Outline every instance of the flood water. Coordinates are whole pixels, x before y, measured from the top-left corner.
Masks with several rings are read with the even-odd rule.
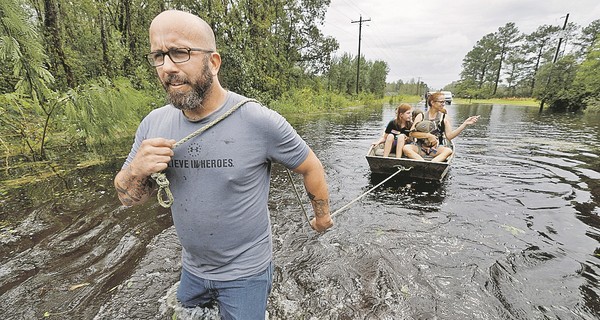
[[[284,168],[274,164],[270,200],[276,264],[273,288],[268,307],[269,319],[597,319],[600,312],[600,116],[538,114],[538,108],[493,105],[454,105],[447,107],[455,127],[470,115],[481,114],[480,120],[455,139],[456,155],[446,179],[440,183],[391,179],[334,217],[335,227],[321,236],[310,230]],[[111,184],[127,150],[114,161],[103,165],[89,167],[12,192],[0,200],[0,319],[172,319],[166,292],[177,282],[180,268],[179,247],[168,210],[161,209],[154,200],[142,207],[121,208]],[[391,105],[375,110],[359,110],[308,118],[288,117],[322,161],[327,173],[332,211],[342,207],[386,178],[371,175],[365,157],[366,151],[395,113]],[[297,189],[303,191],[300,176],[293,176]],[[303,193],[304,207],[310,207]]]

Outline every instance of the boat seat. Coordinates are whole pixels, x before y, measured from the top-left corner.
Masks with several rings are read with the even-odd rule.
[[[384,149],[384,143],[380,143],[374,151],[374,155],[377,156],[383,157]],[[433,159],[434,156],[432,155],[425,155],[422,157],[426,160],[430,160]],[[397,157],[396,156],[396,154],[392,152],[393,153],[390,153],[388,157],[393,158]],[[403,159],[407,159],[407,157],[403,155],[402,157]]]
[[[384,151],[383,149],[376,149],[375,151],[375,155],[377,156],[381,156],[382,158]],[[390,153],[388,157],[391,157],[395,158],[395,153]]]
[[[382,157],[384,152],[384,143],[380,143],[375,150],[375,156],[379,156]],[[395,153],[390,153],[390,154],[388,157],[396,158]]]

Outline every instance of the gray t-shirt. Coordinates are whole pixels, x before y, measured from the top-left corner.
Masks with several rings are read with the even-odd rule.
[[[300,165],[308,156],[309,147],[281,115],[254,102],[248,102],[226,118],[198,136],[174,149],[174,155],[166,172],[174,198],[171,210],[178,236],[183,248],[182,257],[183,267],[193,274],[206,279],[226,281],[256,274],[264,270],[272,259],[272,244],[268,202],[271,162],[276,162],[292,169]],[[143,140],[158,137],[174,139],[178,141],[218,117],[245,97],[229,91],[224,105],[208,117],[198,122],[192,122],[183,116],[182,112],[170,105],[153,110],[139,125],[132,149],[123,167],[130,163]]]

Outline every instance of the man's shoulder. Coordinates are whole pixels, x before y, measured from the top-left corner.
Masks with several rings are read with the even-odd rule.
[[[256,99],[247,97],[229,90],[226,104],[228,104],[230,108],[244,101],[244,107],[248,107],[250,106],[254,108],[266,108],[263,104]]]
[[[242,95],[230,91],[229,93],[230,97],[228,99],[228,109],[233,107],[239,103],[243,101],[247,101],[240,108],[239,113],[243,116],[245,120],[251,120],[264,121],[268,119],[277,118],[283,118],[279,113],[269,108],[256,99],[246,97]]]
[[[154,126],[158,123],[164,123],[166,121],[174,119],[179,116],[181,111],[175,108],[171,105],[166,105],[152,110],[143,118],[142,123],[150,126]]]

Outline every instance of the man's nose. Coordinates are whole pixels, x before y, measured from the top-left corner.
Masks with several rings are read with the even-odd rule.
[[[178,68],[169,55],[165,54],[163,58],[163,63],[162,67],[164,72],[173,72],[174,70],[178,70]]]

